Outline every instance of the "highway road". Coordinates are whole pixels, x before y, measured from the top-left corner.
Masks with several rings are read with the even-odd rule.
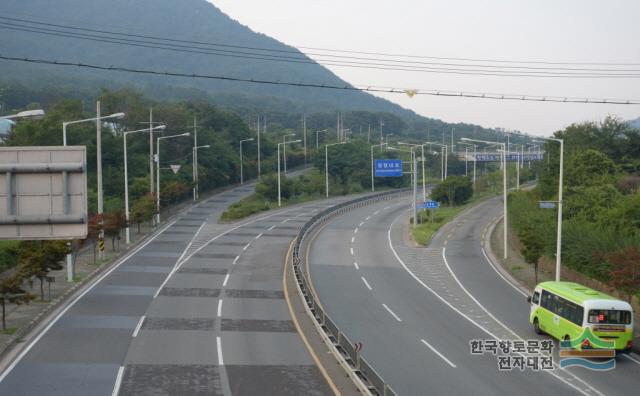
[[[440,230],[428,248],[412,247],[408,240],[405,226],[409,213],[409,203],[405,198],[355,209],[332,220],[315,237],[308,252],[308,270],[320,301],[339,328],[354,342],[363,342],[363,356],[391,386],[400,395],[432,394],[463,395],[541,394],[622,395],[636,394],[640,376],[640,358],[636,355],[618,357],[616,369],[608,372],[595,372],[584,369],[553,370],[515,369],[508,371],[499,370],[497,357],[490,353],[471,355],[471,340],[539,340],[528,323],[528,306],[525,295],[500,275],[484,257],[482,242],[488,224],[499,215],[502,206],[499,199],[489,200],[466,212]]]
[[[225,207],[254,191],[252,185],[233,189],[208,199],[174,219],[117,263],[55,316],[0,377],[0,395],[28,395],[253,395],[273,394],[286,395],[324,395],[333,393],[296,331],[283,296],[282,279],[285,254],[299,227],[318,211],[345,199],[324,200],[255,216],[235,224],[218,224],[217,219]]]

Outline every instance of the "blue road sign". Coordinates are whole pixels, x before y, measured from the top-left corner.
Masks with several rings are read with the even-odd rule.
[[[539,201],[539,208],[544,209],[554,209],[556,206],[556,202],[550,201]]]
[[[439,203],[436,201],[429,200],[431,201],[427,201],[420,203],[419,202],[416,206],[417,209],[435,209],[439,208]]]
[[[398,159],[376,159],[375,162],[375,177],[402,177],[402,172],[403,168],[402,164],[402,160]]]

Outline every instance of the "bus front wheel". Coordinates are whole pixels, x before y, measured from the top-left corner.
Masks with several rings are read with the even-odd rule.
[[[533,324],[535,333],[539,335],[545,334],[544,333],[540,327],[538,318],[535,318]]]

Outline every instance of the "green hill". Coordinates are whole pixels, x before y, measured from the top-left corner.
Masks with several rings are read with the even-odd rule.
[[[240,24],[204,0],[3,0],[0,4],[0,16],[24,20],[0,20],[0,54],[7,56],[49,59],[175,72],[344,86],[350,85],[327,69],[301,54],[298,50]],[[271,113],[282,120],[304,112],[333,114],[337,111],[352,112],[360,110],[375,113],[391,113],[404,121],[407,131],[441,130],[447,125],[440,121],[422,117],[389,101],[361,92],[174,77],[144,75],[7,61],[0,61],[0,105],[4,102],[6,108],[17,108],[33,102],[46,104],[59,97],[94,98],[100,88],[117,89],[130,86],[157,100],[202,100],[234,109],[248,119],[258,113]],[[296,52],[292,53],[280,52],[285,56],[301,57],[311,63],[303,64],[260,59],[241,58],[239,52],[255,54],[258,50],[216,47],[217,55],[197,53],[203,45],[188,43],[173,43],[189,47],[186,52],[148,47],[152,39],[128,36],[139,41],[138,46],[104,42],[104,35],[111,37],[107,41],[118,41],[119,36],[108,35],[99,31],[167,38],[192,42],[228,44],[238,46]],[[474,131],[473,125],[457,125],[455,131]],[[24,19],[52,24],[47,26],[28,23]],[[69,27],[85,27],[96,31],[69,30]],[[85,39],[69,38],[68,34],[84,34]],[[376,125],[380,116],[370,116]],[[48,29],[46,34],[41,33],[43,28]]]

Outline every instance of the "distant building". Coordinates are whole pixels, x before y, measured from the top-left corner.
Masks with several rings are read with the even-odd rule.
[[[10,132],[12,127],[15,123],[14,121],[8,120],[4,119],[6,120],[0,120],[0,142],[3,142],[6,138]]]

